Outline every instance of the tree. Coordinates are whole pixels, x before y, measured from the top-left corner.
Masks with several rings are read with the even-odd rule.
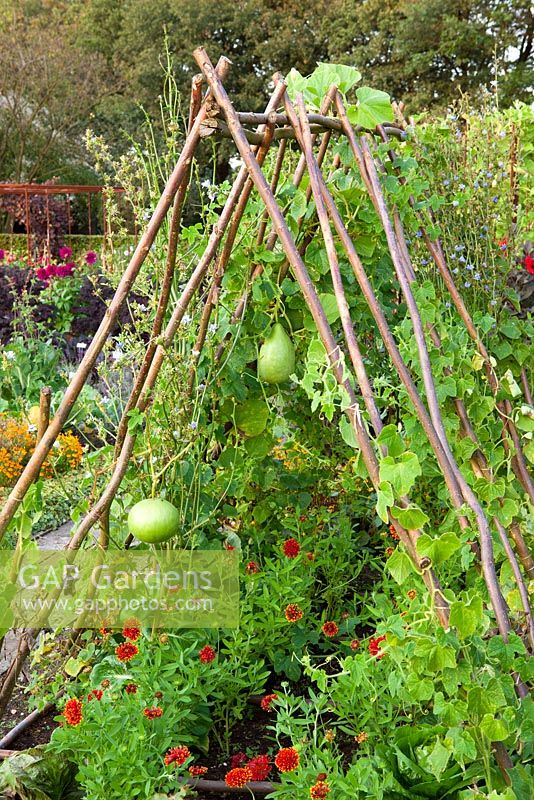
[[[81,136],[90,116],[106,92],[104,60],[96,53],[89,58],[73,41],[74,23],[69,14],[69,3],[39,2],[22,4],[3,1],[0,27],[2,46],[0,50],[0,161],[2,171],[0,178],[17,182],[24,181],[46,180],[56,175],[65,179],[67,172],[88,170]]]
[[[366,80],[407,102],[412,112],[427,107],[442,109],[462,92],[476,93],[482,85],[489,86],[496,76],[500,87],[500,101],[506,105],[517,99],[532,99],[532,43],[534,32],[534,20],[529,0],[394,0],[364,0],[355,6],[351,0],[344,0],[339,13],[331,14],[328,21],[329,56],[333,60],[348,60],[362,71]]]

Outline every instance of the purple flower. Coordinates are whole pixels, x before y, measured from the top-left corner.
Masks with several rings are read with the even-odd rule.
[[[90,251],[86,253],[85,260],[88,265],[93,265],[96,263],[97,259],[97,253],[93,251]]]
[[[49,276],[47,268],[41,267],[36,270],[36,275],[39,280],[47,282]]]
[[[55,268],[55,273],[58,277],[62,277],[62,278],[71,276],[74,270],[75,266],[74,262],[69,262],[69,263],[61,265]]]
[[[5,251],[2,249],[0,249],[0,261],[3,261],[5,257]]]
[[[64,261],[72,256],[72,250],[70,247],[66,246],[62,246],[59,250],[59,258]]]

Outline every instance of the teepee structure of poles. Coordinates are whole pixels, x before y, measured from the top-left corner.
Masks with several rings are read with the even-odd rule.
[[[290,270],[311,313],[335,378],[350,399],[345,413],[352,428],[374,488],[380,487],[379,459],[388,449],[375,441],[383,425],[350,310],[337,250],[342,250],[376,324],[386,352],[410,400],[444,478],[450,499],[463,530],[475,525],[479,535],[472,545],[485,582],[499,633],[506,642],[511,630],[510,614],[497,577],[494,555],[494,533],[502,544],[517,584],[523,608],[525,639],[534,653],[534,622],[526,582],[534,577],[534,561],[515,519],[507,529],[495,518],[490,520],[457,463],[446,435],[428,348],[443,349],[437,331],[424,324],[413,292],[417,281],[398,211],[388,206],[381,180],[385,168],[376,153],[376,140],[389,143],[389,158],[395,163],[394,139],[404,137],[402,124],[379,125],[375,131],[361,131],[350,124],[342,96],[335,85],[325,94],[319,113],[307,113],[302,96],[293,105],[281,75],[274,75],[274,89],[263,114],[236,111],[223,85],[231,63],[222,57],[215,67],[201,47],[193,53],[201,72],[192,82],[189,121],[183,149],[101,323],[58,408],[0,513],[0,539],[7,529],[67,419],[102,350],[160,228],[170,209],[167,259],[150,339],[118,427],[111,473],[102,494],[79,523],[67,548],[75,552],[97,524],[100,528],[99,547],[107,547],[110,510],[135,448],[136,434],[127,430],[130,411],[144,412],[149,406],[166,354],[191,301],[202,287],[205,297],[188,380],[188,393],[193,389],[196,366],[247,203],[254,189],[265,204],[256,243],[282,250],[285,256],[280,279]],[[353,241],[321,170],[332,136],[345,136],[353,158],[353,169],[359,173],[381,223],[416,342],[423,387],[420,392],[396,342]],[[178,299],[169,307],[184,204],[187,197],[193,159],[201,138],[218,135],[232,139],[243,162],[208,240]],[[302,152],[292,179],[297,188],[306,172],[310,176],[305,198],[314,202],[316,233],[323,238],[343,331],[343,344],[336,341],[303,257],[312,235],[306,235],[298,247],[275,195],[290,140],[294,140]],[[487,351],[450,272],[440,242],[431,239],[426,228],[433,221],[417,210],[423,238],[462,321],[481,356],[492,392],[497,397],[499,382]],[[430,593],[437,618],[443,627],[449,627],[449,606],[430,559],[419,555],[416,545],[422,531],[405,529],[389,510],[389,519]],[[502,441],[526,500],[534,503],[534,487],[513,421],[511,403],[499,400],[496,407],[502,424]],[[463,434],[478,444],[470,462],[475,475],[494,479],[462,400],[453,400]],[[5,708],[34,638],[32,631],[25,631],[0,691],[0,712]],[[246,312],[252,284],[262,272],[262,265],[252,266],[245,289],[233,312],[232,322],[237,324]],[[270,183],[261,168],[272,147],[277,147]],[[510,764],[501,743],[494,747],[502,770]],[[517,674],[513,676],[518,696],[525,697],[529,691]],[[220,361],[228,342],[228,333],[214,356]],[[375,433],[372,438],[365,421],[364,408]],[[410,507],[409,496],[397,501],[402,508]],[[203,82],[208,89],[202,98]]]

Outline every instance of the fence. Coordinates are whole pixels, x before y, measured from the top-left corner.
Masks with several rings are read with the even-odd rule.
[[[70,236],[75,228],[85,228],[82,232],[90,235],[99,232],[100,222],[104,239],[111,232],[106,213],[106,205],[103,195],[104,191],[110,191],[107,187],[91,185],[0,183],[0,210],[4,205],[4,209],[18,227],[20,232],[26,235],[28,258],[32,255],[32,238],[34,234],[41,242],[45,242],[50,253],[53,236],[56,232],[58,203],[56,198],[64,197],[64,203],[60,204],[63,210],[63,233]],[[73,202],[76,197],[85,197],[85,224],[73,219]],[[125,194],[125,190],[120,187],[112,187],[111,191],[118,197]],[[134,217],[131,226],[133,235],[137,237],[137,225]],[[8,204],[2,202],[2,198],[11,199]],[[81,208],[78,203],[77,213]]]

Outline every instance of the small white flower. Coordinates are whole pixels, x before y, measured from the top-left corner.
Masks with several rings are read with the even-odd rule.
[[[199,391],[201,391],[205,389],[205,385],[204,383],[200,383],[197,388],[198,388]]]
[[[190,422],[189,426],[192,430],[196,430],[198,426],[198,422],[197,421],[194,421]]]
[[[53,444],[53,448],[55,449],[59,449],[60,447],[60,442],[56,440]]]
[[[30,424],[28,427],[28,433],[35,433],[37,430],[37,426],[33,424]]]
[[[235,170],[240,168],[243,166],[243,162],[241,158],[236,156],[232,156],[229,160],[229,165],[232,170]]]
[[[15,353],[13,351],[7,350],[9,351],[5,351],[5,357],[9,360],[11,361],[15,359],[16,357]]]
[[[75,377],[76,373],[74,371],[70,371],[68,374],[68,379],[71,380]]]
[[[192,352],[193,357],[198,357],[200,355],[200,351],[196,349],[193,349]]]
[[[149,308],[145,305],[141,303],[138,303],[137,306],[138,310],[142,312],[146,312],[148,309]]]
[[[87,344],[83,342],[78,342],[76,345],[77,349],[83,350],[87,348]]]
[[[205,180],[201,182],[201,187],[209,189],[212,185],[210,180],[208,179]]]
[[[116,348],[112,353],[111,355],[114,360],[118,362],[124,358],[124,353],[118,348]]]
[[[213,323],[211,323],[208,328],[209,332],[211,333],[215,333],[217,330],[217,324]]]
[[[187,314],[185,314],[182,319],[182,323],[185,325],[188,325],[191,321],[191,316]]]

